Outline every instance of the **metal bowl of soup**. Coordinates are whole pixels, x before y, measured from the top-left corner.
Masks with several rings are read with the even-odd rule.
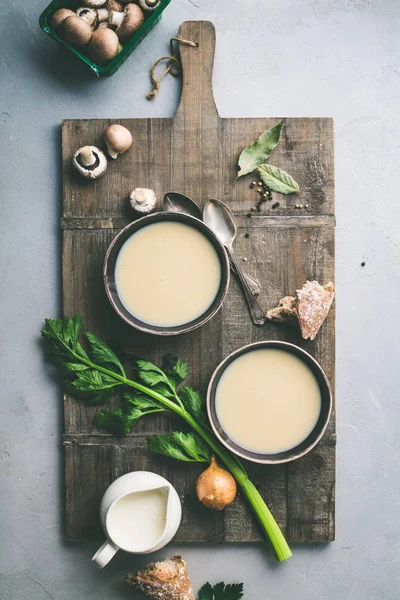
[[[108,248],[105,258],[103,274],[106,293],[112,306],[118,315],[131,326],[146,333],[157,335],[175,335],[192,331],[211,320],[221,307],[229,287],[230,271],[226,251],[213,232],[201,221],[187,214],[161,212],[145,216],[131,223],[118,233]]]
[[[254,462],[265,464],[277,464],[292,461],[307,454],[319,441],[325,432],[332,409],[332,396],[329,382],[322,368],[313,357],[296,345],[279,341],[263,341],[242,347],[230,355],[217,367],[208,386],[207,399],[207,409],[210,422],[215,434],[222,444],[238,456]]]

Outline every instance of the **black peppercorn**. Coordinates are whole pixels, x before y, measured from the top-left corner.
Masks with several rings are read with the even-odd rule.
[[[245,233],[244,236],[245,238],[249,238],[249,233]]]
[[[279,207],[281,205],[279,204],[281,203],[277,202],[272,205],[272,209],[275,209]]]

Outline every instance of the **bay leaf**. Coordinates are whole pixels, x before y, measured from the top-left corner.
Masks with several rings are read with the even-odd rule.
[[[244,149],[240,154],[238,164],[240,168],[237,178],[252,172],[261,164],[265,162],[279,142],[283,120],[280,123],[262,133],[259,138]]]
[[[257,170],[259,176],[263,183],[273,191],[287,195],[299,192],[299,187],[295,180],[286,172],[276,167],[269,164],[265,164],[258,167]]]

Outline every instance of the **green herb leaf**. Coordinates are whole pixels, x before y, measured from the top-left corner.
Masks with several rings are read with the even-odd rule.
[[[92,333],[93,332],[87,331],[86,336],[90,343],[91,347],[91,354],[93,361],[101,365],[103,364],[117,367],[117,370],[125,377],[125,371],[119,359],[109,347]]]
[[[141,360],[142,359],[135,361],[138,369],[138,375],[141,380],[147,385],[153,387],[161,383],[163,383],[170,387],[170,383],[168,378],[162,369],[155,365],[149,361]]]
[[[243,583],[235,584],[228,584],[226,585],[222,582],[215,584],[217,585],[211,586],[208,582],[203,585],[199,592],[199,600],[239,600],[243,595]]]
[[[252,172],[261,164],[265,162],[279,142],[283,120],[275,126],[267,130],[254,142],[245,148],[240,154],[238,164],[240,168],[237,178]]]
[[[200,393],[187,386],[182,386],[179,391],[179,396],[186,410],[193,416],[197,418],[205,418],[204,401]]]
[[[58,368],[64,379],[64,387],[72,394],[83,399],[89,404],[99,404],[108,400],[115,387],[125,382],[115,377],[116,373],[103,365],[117,367],[123,377],[125,377],[123,367],[114,353],[100,340],[89,332],[88,337],[92,347],[92,359],[79,342],[79,336],[82,324],[81,315],[76,315],[73,319],[67,318],[57,320],[46,319],[42,335],[45,339],[49,358]],[[100,362],[99,368],[93,361]]]
[[[181,432],[172,432],[174,433],[157,435],[147,439],[148,450],[154,453],[160,454],[178,460],[186,462],[209,462],[211,457],[209,450],[199,437],[193,433],[185,434]]]
[[[167,376],[174,389],[187,377],[188,372],[188,368],[187,364],[174,357],[170,354],[166,354],[164,358],[163,363],[163,370]]]
[[[146,410],[152,408],[160,408],[160,405],[158,401],[151,398],[139,392],[129,392],[123,395],[124,406],[128,408],[133,406],[142,410]]]
[[[102,410],[95,419],[95,423],[97,427],[104,429],[110,433],[119,437],[123,437],[129,433],[136,422],[142,417],[153,413],[162,412],[165,410],[158,404],[144,406],[144,401],[140,408],[131,404],[127,404],[114,410],[108,411]],[[125,400],[127,395],[123,395]]]
[[[257,171],[263,183],[273,191],[281,193],[286,195],[299,192],[299,186],[291,176],[286,172],[269,164],[265,164],[258,167]]]
[[[139,409],[132,409],[129,413],[125,413],[121,408],[117,408],[117,409],[110,411],[101,410],[95,418],[95,424],[98,428],[103,429],[112,434],[118,437],[122,437],[128,434],[131,430],[136,421],[144,415]]]

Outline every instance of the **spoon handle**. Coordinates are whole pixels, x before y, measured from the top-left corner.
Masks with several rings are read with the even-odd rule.
[[[246,279],[249,286],[253,295],[257,295],[260,294],[261,288],[259,282],[251,276],[245,271],[243,269],[243,274],[245,279]],[[230,266],[232,271],[237,275],[236,267],[235,267],[230,258]]]
[[[248,305],[251,316],[254,323],[258,325],[263,325],[266,319],[265,315],[262,309],[253,294],[245,278],[241,267],[238,262],[235,254],[232,247],[226,245],[225,247],[231,260],[235,267],[238,276],[242,285]]]

